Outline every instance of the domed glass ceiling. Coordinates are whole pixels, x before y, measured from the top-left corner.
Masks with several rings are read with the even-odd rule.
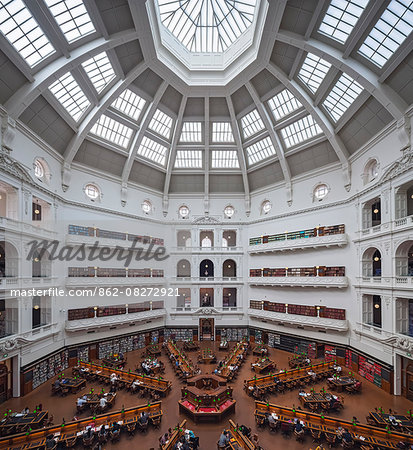
[[[223,53],[232,44],[249,28],[253,21],[257,0],[178,0],[174,1],[168,0],[158,0],[161,22],[190,52],[199,53]]]

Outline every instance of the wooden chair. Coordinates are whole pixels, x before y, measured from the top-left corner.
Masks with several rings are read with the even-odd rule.
[[[73,438],[66,440],[65,446],[66,444],[66,448],[74,448],[76,446],[77,440],[78,439],[77,436],[73,437]]]
[[[354,448],[354,441],[348,442],[344,440],[342,442],[342,447],[345,448]]]
[[[291,426],[292,424],[286,422],[282,422],[281,425],[281,432],[284,437],[290,437],[291,435],[292,430]]]
[[[152,424],[155,428],[159,428],[161,421],[161,416],[157,416],[159,417],[153,417],[151,420]]]
[[[126,425],[126,429],[127,431],[129,436],[133,436],[136,430],[136,423],[130,423],[132,424],[128,424]]]
[[[256,422],[258,427],[263,427],[265,424],[265,417],[258,415],[256,415]]]
[[[335,444],[337,439],[337,437],[335,434],[329,433],[325,433],[325,437],[328,444],[331,449]]]
[[[317,430],[314,430],[312,429],[310,430],[313,441],[313,443],[320,443],[321,439],[321,431]]]

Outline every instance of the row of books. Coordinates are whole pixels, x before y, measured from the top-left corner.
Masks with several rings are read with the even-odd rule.
[[[68,276],[71,277],[129,277],[127,278],[136,277],[164,277],[164,269],[152,269],[148,268],[140,269],[112,268],[103,268],[97,267],[96,269],[93,267],[68,267]]]
[[[134,241],[145,244],[154,243],[152,244],[157,245],[164,246],[164,239],[157,237],[148,236],[144,235],[138,235],[121,232],[118,231],[108,230],[92,227],[77,225],[70,224],[68,227],[68,234],[101,238],[110,239]]]
[[[345,309],[335,308],[331,308],[323,306],[318,306],[294,304],[288,304],[277,302],[264,301],[250,300],[250,308],[255,309],[275,312],[286,313],[288,308],[288,314],[293,314],[317,317],[317,310],[320,317],[338,320],[345,320],[346,316],[346,312]]]
[[[345,224],[341,224],[339,225],[327,226],[312,228],[304,230],[295,231],[257,237],[250,238],[249,245],[254,245],[265,244],[278,241],[291,240],[306,238],[339,234],[344,234],[345,230]]]
[[[122,315],[127,313],[131,314],[151,310],[160,309],[164,308],[164,302],[161,300],[150,302],[150,301],[134,304],[129,304],[127,308],[126,305],[118,306],[114,306],[96,307],[96,317],[103,317],[117,315]],[[95,317],[95,307],[88,307],[82,308],[72,309],[68,310],[68,321],[79,320],[91,318]]]
[[[328,276],[334,277],[341,276],[345,276],[345,267],[339,266],[334,266],[330,267],[324,266],[315,266],[311,267],[285,268],[272,268],[254,269],[250,269],[250,277],[285,277],[287,276],[294,277]]]

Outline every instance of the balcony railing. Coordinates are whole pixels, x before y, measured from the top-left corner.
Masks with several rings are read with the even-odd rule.
[[[184,246],[172,247],[172,252],[177,253],[195,253],[193,254],[200,253],[228,253],[243,252],[243,247],[237,246],[229,246],[225,247],[219,246],[206,247],[196,246],[186,247]]]
[[[339,320],[327,318],[309,316],[293,314],[289,314],[264,310],[248,309],[248,315],[263,322],[274,322],[272,323],[296,327],[308,327],[320,329],[328,329],[343,332],[348,330],[348,324],[347,320]]]
[[[27,234],[37,238],[46,239],[50,239],[57,240],[57,233],[54,231],[34,225],[30,223],[21,222],[17,220],[4,217],[0,217],[0,228],[6,231],[21,233]]]
[[[409,216],[407,216],[402,218],[396,219],[394,222],[394,228],[407,227],[412,227],[413,225],[413,215]]]
[[[361,277],[357,277],[357,284],[360,286],[366,286],[384,288],[388,288],[411,289],[413,285],[413,276],[404,276],[388,277],[366,276]]]
[[[244,311],[242,307],[235,307],[237,306],[229,307],[221,307],[216,306],[196,307],[193,306],[189,307],[181,306],[183,307],[174,307],[169,310],[170,315],[185,315],[189,316],[192,315],[215,314],[219,314],[230,315],[232,314],[243,315]]]
[[[259,285],[274,286],[307,287],[344,288],[348,286],[348,278],[345,276],[335,276],[331,277],[327,276],[317,277],[319,276],[309,277],[290,276],[292,277],[249,277],[247,282],[251,285],[261,286]]]
[[[174,283],[182,283],[209,283],[213,284],[214,283],[243,283],[243,277],[173,277],[169,279]]]
[[[148,310],[135,313],[130,313],[124,314],[90,318],[66,321],[65,327],[66,331],[71,332],[83,330],[93,330],[99,328],[110,328],[129,325],[154,319],[162,318],[166,316],[166,309],[156,309],[154,310]]]

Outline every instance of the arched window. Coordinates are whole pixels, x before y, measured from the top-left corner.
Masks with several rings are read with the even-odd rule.
[[[214,277],[214,265],[212,261],[208,259],[204,260],[200,263],[200,271],[199,275],[200,277],[209,278]]]
[[[365,166],[363,174],[363,183],[366,184],[374,180],[378,177],[379,171],[379,165],[377,160],[373,158],[369,160]]]
[[[185,260],[180,260],[177,264],[177,277],[190,277],[191,275],[191,266],[189,261],[184,259]]]
[[[229,260],[224,261],[223,266],[223,277],[236,277],[236,262],[231,259],[227,259]]]

